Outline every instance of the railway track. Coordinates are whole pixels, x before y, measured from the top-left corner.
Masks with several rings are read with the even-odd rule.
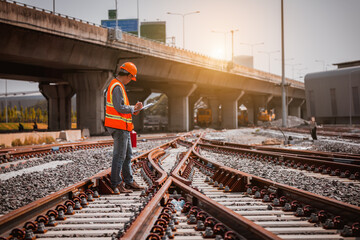
[[[263,160],[287,167],[306,171],[325,175],[336,176],[340,178],[347,178],[351,180],[360,180],[360,156],[356,154],[350,154],[330,153],[314,151],[285,149],[271,147],[246,145],[209,140],[202,138],[202,143],[198,144],[203,148],[212,149],[218,152],[230,152],[238,154],[240,157],[244,157],[255,160]]]
[[[321,128],[317,128],[317,135],[327,136],[332,137],[338,137],[346,139],[359,140],[360,138],[360,134],[356,128],[351,129],[351,128],[330,127],[325,127]],[[309,128],[287,128],[269,127],[270,129],[277,130],[281,129],[283,131],[299,133],[304,134],[309,134],[310,130]]]
[[[109,176],[110,168],[86,180],[58,192],[22,208],[0,217],[0,239],[125,239],[219,239],[355,239],[360,236],[359,224],[360,218],[360,208],[355,206],[304,191],[223,166],[200,155],[198,151],[204,144],[202,138],[189,137],[189,141],[183,136],[146,152],[132,160],[136,181],[147,187],[146,191],[115,195],[110,188]],[[261,154],[270,154],[262,150]],[[42,233],[44,224],[46,232]]]
[[[113,140],[101,140],[99,141],[86,141],[71,143],[56,144],[52,144],[36,146],[29,146],[15,147],[3,149],[0,149],[0,168],[4,169],[5,168],[11,167],[26,163],[27,160],[38,157],[42,157],[48,155],[70,152],[89,149],[100,148],[108,147],[113,145]],[[172,134],[166,134],[166,135],[138,137],[137,141],[144,141],[161,140],[168,139],[170,140],[176,138],[176,135]]]

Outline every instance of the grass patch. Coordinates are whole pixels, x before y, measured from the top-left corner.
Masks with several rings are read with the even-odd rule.
[[[16,146],[21,146],[30,145],[41,144],[45,143],[46,144],[51,144],[55,142],[55,140],[53,137],[49,136],[41,137],[37,138],[37,139],[32,136],[30,136],[25,138],[25,139],[23,143],[20,139],[17,139],[13,140],[11,144],[13,147]],[[1,145],[0,147],[1,149]]]
[[[16,139],[12,141],[11,145],[14,146],[22,146],[23,144],[20,139]]]
[[[18,130],[19,123],[5,123],[1,122],[0,125],[0,131],[5,131]],[[24,127],[25,130],[32,130],[33,128],[33,123],[21,123]],[[44,130],[48,129],[48,124],[42,123],[37,123],[38,127],[38,129],[44,129]]]
[[[54,138],[49,136],[45,137],[39,137],[37,143],[40,144],[47,143],[45,144],[50,144],[55,142]]]
[[[32,136],[28,136],[30,137],[26,137],[24,141],[23,145],[32,145],[37,143],[37,140]]]

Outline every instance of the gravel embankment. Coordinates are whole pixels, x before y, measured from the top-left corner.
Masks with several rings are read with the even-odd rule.
[[[300,189],[348,203],[358,206],[360,206],[360,184],[356,184],[350,183],[346,184],[340,181],[308,176],[299,170],[291,169],[270,163],[240,158],[235,154],[217,153],[202,149],[200,150],[201,155],[207,158],[232,168],[280,183],[295,187]]]
[[[314,151],[337,152],[347,153],[360,154],[360,144],[358,141],[354,141],[347,139],[341,139],[334,137],[318,136],[318,140],[313,142],[311,139],[310,134],[305,134],[289,132],[284,132],[284,134],[279,130],[279,131],[269,129],[253,128],[242,128],[240,129],[236,129],[218,132],[212,132],[207,134],[204,138],[213,139],[229,142],[245,144],[260,144],[264,141],[270,138],[279,140],[284,142],[284,135],[287,139],[290,136],[295,140],[293,144],[284,146],[285,145],[276,145],[273,147],[293,148],[310,150]]]
[[[31,167],[37,166],[37,171],[26,173],[12,177],[6,180],[0,180],[0,215],[5,214],[9,212],[62,189],[92,176],[102,171],[111,167],[112,155],[112,147],[105,148],[82,150],[60,154],[56,154],[34,159],[28,163],[12,168],[5,170],[1,170],[0,177],[8,174],[12,174],[16,171],[27,169]],[[161,145],[171,140],[153,140],[145,142],[138,142],[138,146],[134,149],[134,156],[138,155],[157,146]],[[61,164],[50,168],[42,169],[43,164],[50,164],[54,162]]]

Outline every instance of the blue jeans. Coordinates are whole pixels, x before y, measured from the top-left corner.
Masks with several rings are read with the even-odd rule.
[[[133,182],[132,169],[131,170],[132,149],[130,137],[130,132],[125,130],[120,130],[116,129],[112,134],[114,141],[113,158],[112,162],[111,175],[111,183],[113,187],[115,187],[122,182],[121,173],[122,172],[124,178],[124,182],[129,184]]]

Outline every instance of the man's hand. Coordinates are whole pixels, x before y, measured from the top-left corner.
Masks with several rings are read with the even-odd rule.
[[[137,111],[143,108],[143,106],[142,102],[137,102],[134,107],[134,113],[132,114],[136,115],[141,111]]]

